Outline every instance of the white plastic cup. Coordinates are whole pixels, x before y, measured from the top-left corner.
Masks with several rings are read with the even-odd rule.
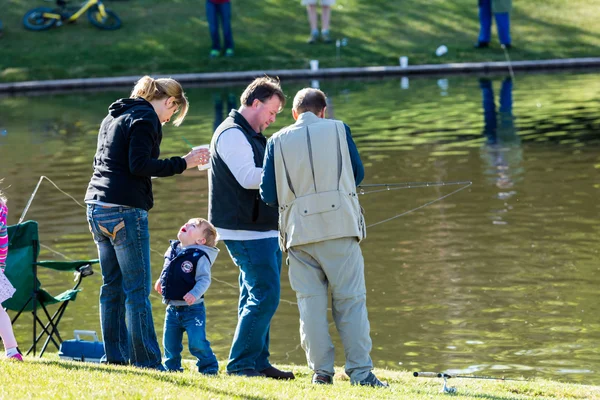
[[[206,164],[201,164],[197,166],[198,170],[203,171],[201,170],[206,170],[210,168],[210,161]],[[200,149],[210,149],[210,144],[204,144],[206,145],[202,145],[193,147],[193,150]]]
[[[401,68],[406,68],[408,65],[408,57],[406,56],[401,56],[400,58],[399,56],[399,61]]]
[[[447,46],[443,45],[440,45],[436,50],[436,52],[435,52],[437,56],[441,56],[447,53],[448,51],[448,50]]]
[[[401,88],[404,89],[409,89],[409,78],[407,77],[402,77],[401,80]]]
[[[319,61],[317,60],[310,60],[310,69],[313,71],[315,71],[319,69]]]

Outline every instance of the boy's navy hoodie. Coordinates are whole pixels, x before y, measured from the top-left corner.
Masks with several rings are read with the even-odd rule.
[[[109,108],[109,113],[102,122],[98,135],[97,150],[93,161],[94,172],[89,184],[85,198],[86,203],[105,203],[128,206],[143,209],[147,211],[153,207],[153,198],[151,176],[165,177],[183,173],[187,167],[186,161],[181,157],[158,160],[162,138],[162,125],[152,105],[142,98],[117,100]]]
[[[194,279],[195,283],[193,287],[189,292],[196,298],[195,304],[202,303],[204,300],[203,296],[209,287],[211,282],[211,268],[219,252],[219,248],[202,245],[194,245],[183,247],[177,240],[174,246],[170,246],[165,253],[165,261],[161,275],[161,284],[166,284],[162,279],[167,277],[163,272],[170,266],[172,261],[180,254],[187,250],[194,249],[199,250],[207,256],[200,257],[195,267],[195,271],[189,270],[195,273]],[[168,305],[177,306],[185,306],[189,305],[185,301],[169,299],[165,297],[165,293],[163,290],[163,303]],[[177,285],[179,282],[171,282],[172,285]]]

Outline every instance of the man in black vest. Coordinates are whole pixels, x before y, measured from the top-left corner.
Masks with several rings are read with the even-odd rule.
[[[216,227],[220,237],[224,242],[234,262],[240,269],[240,291],[238,321],[227,365],[227,373],[251,377],[264,376],[277,379],[294,379],[293,373],[278,370],[269,363],[269,334],[270,322],[279,304],[280,292],[280,279],[282,255],[278,242],[278,210],[269,207],[260,199],[259,189],[267,139],[261,133],[273,122],[285,104],[285,97],[277,80],[265,76],[255,80],[246,88],[240,99],[241,105],[239,110],[233,110],[215,131],[211,143],[211,167],[209,177],[209,220]]]

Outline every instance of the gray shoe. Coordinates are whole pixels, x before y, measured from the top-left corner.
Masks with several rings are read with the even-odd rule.
[[[329,375],[313,373],[312,382],[314,384],[329,385],[333,384],[333,378]]]
[[[368,386],[375,387],[381,387],[386,388],[390,385],[386,382],[382,382],[371,372],[369,372],[368,376],[364,379],[360,381],[352,383],[354,384],[352,385]]]

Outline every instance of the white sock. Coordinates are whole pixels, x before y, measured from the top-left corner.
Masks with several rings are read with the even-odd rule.
[[[19,354],[17,347],[13,347],[13,348],[6,349],[6,355],[7,357],[11,357],[17,354]]]

